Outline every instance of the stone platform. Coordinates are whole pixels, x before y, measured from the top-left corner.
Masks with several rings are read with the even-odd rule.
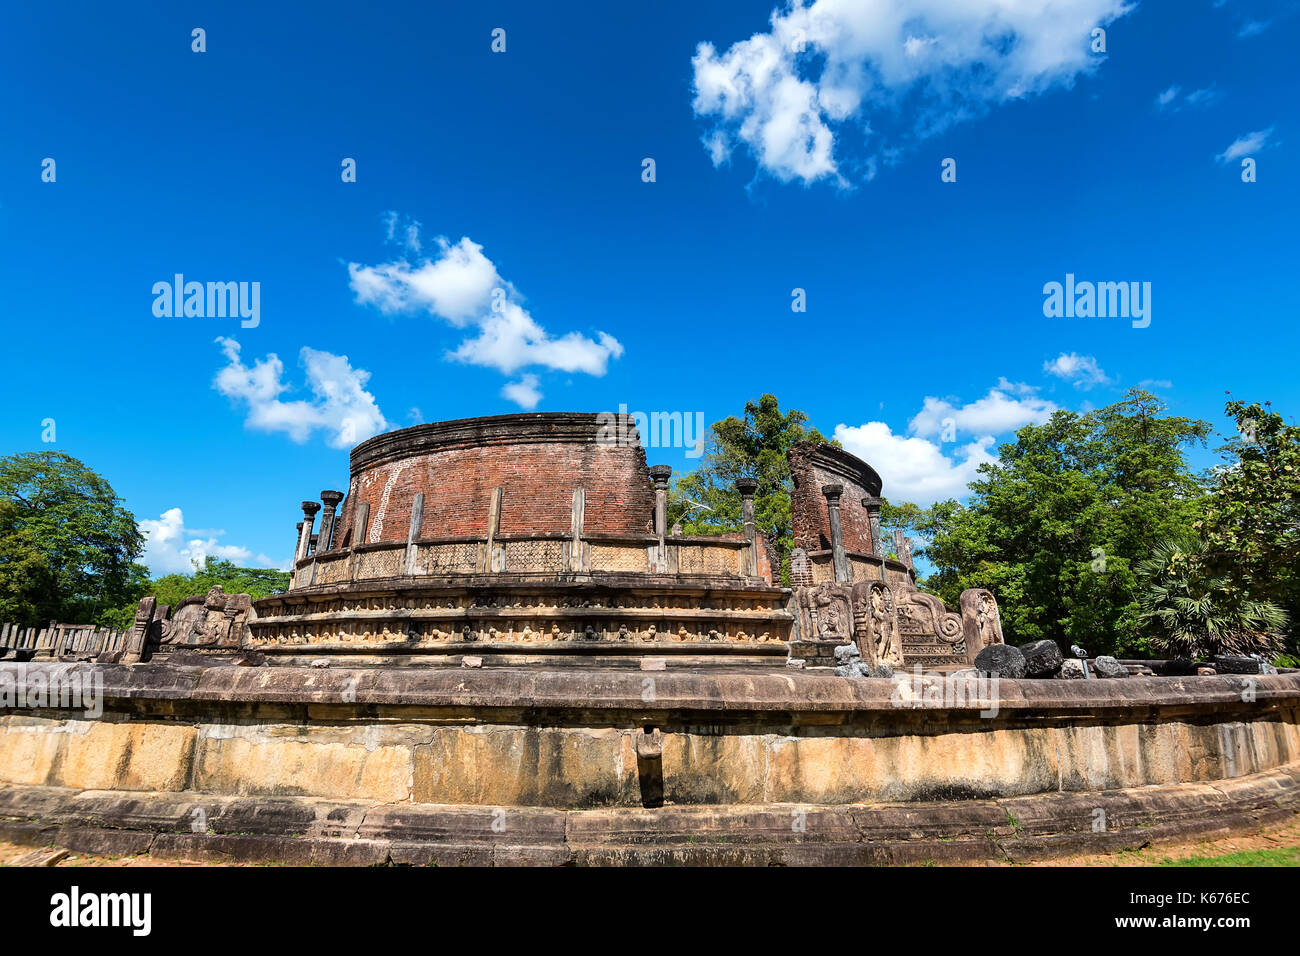
[[[953,698],[958,679],[859,679],[787,669],[675,668],[670,660],[662,671],[520,667],[355,667],[0,664],[0,681],[102,676],[104,711],[98,718],[52,709],[7,710],[0,717],[0,835],[12,840],[53,838],[79,847],[306,862],[781,863],[919,861],[1065,852],[1244,827],[1295,811],[1300,782],[1300,674],[1079,681],[1000,680],[989,695]],[[1094,831],[1099,808],[1108,822]]]
[[[1213,784],[1186,784],[984,800],[843,806],[787,805],[573,810],[377,803],[284,797],[206,797],[200,803],[175,792],[80,791],[50,787],[10,787],[0,790],[0,840],[30,846],[58,845],[79,852],[116,856],[147,853],[160,859],[193,859],[217,862],[276,862],[297,865],[722,865],[855,865],[965,863],[992,860],[1022,862],[1075,853],[1112,852],[1171,842],[1222,837],[1288,821],[1300,813],[1300,763]]]

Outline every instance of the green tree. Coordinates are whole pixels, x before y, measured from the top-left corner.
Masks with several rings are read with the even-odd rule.
[[[1144,654],[1148,628],[1138,605],[1134,562],[1150,555],[1151,542],[1183,534],[1196,518],[1205,489],[1188,467],[1184,448],[1204,443],[1211,427],[1206,422],[1165,414],[1166,408],[1153,394],[1132,388],[1120,402],[1086,414],[1058,411],[1045,424],[1022,427],[1013,443],[1000,446],[998,462],[981,466],[967,507],[945,501],[923,516],[933,536],[924,554],[937,569],[926,584],[953,606],[966,587],[986,587],[997,595],[1008,640],[1054,639],[1060,644],[1079,643],[1097,653]]]
[[[144,545],[133,515],[123,505],[108,482],[79,460],[59,452],[22,453],[0,459],[0,619],[30,626],[55,619],[61,623],[91,623],[99,620],[105,610],[121,604],[139,580],[139,566],[133,563]]]
[[[1255,600],[1277,604],[1286,611],[1292,624],[1286,643],[1291,656],[1300,653],[1296,624],[1300,619],[1300,427],[1286,424],[1281,415],[1271,411],[1269,405],[1229,400],[1224,409],[1237,431],[1222,449],[1228,463],[1211,475],[1211,489],[1202,521],[1197,525],[1209,543],[1204,559],[1215,577],[1224,579]]]
[[[775,546],[784,580],[788,572],[787,556],[793,545],[791,498],[793,484],[786,455],[791,446],[801,441],[827,442],[815,428],[807,427],[808,415],[796,409],[782,414],[777,397],[766,393],[757,401],[747,401],[743,417],[731,416],[712,425],[700,467],[674,481],[669,498],[668,524],[681,523],[684,534],[709,535],[742,531],[740,495],[733,486],[736,478],[747,477],[759,480],[754,500],[756,528]]]
[[[1287,623],[1287,613],[1273,603],[1254,599],[1228,576],[1215,573],[1208,542],[1198,535],[1189,534],[1154,545],[1151,556],[1135,565],[1142,620],[1149,623],[1153,648],[1166,655],[1201,659],[1218,653],[1274,655],[1281,646],[1281,634]]]

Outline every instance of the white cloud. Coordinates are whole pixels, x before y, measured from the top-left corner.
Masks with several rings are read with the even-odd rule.
[[[949,428],[958,433],[981,436],[990,436],[1008,433],[1027,424],[1038,424],[1046,421],[1058,407],[1051,401],[1037,397],[1034,387],[1002,379],[985,397],[959,407],[944,398],[925,397],[922,409],[909,423],[909,433],[921,436],[942,436]]]
[[[1266,31],[1271,25],[1271,21],[1250,20],[1242,25],[1237,34],[1237,38],[1247,38],[1259,35]]]
[[[1045,362],[1043,368],[1044,372],[1072,383],[1076,388],[1088,390],[1098,385],[1110,384],[1111,380],[1099,366],[1095,357],[1082,355],[1075,353],[1061,353],[1056,359]]]
[[[832,434],[848,451],[871,464],[881,474],[884,495],[895,502],[909,501],[924,506],[949,498],[963,498],[980,465],[997,459],[991,452],[996,443],[996,436],[1008,434],[1027,424],[1039,424],[1047,420],[1058,406],[1037,396],[1035,387],[1002,379],[981,399],[962,405],[934,397],[925,397],[922,410],[909,421],[908,435],[895,434],[887,423],[876,421],[854,426],[839,423]],[[956,443],[957,436],[963,436],[961,445]]]
[[[166,510],[157,520],[145,519],[138,523],[139,530],[145,537],[145,548],[142,561],[154,576],[175,573],[188,573],[203,565],[209,556],[232,561],[242,566],[248,566],[251,561],[262,567],[283,567],[287,562],[276,562],[261,553],[255,556],[247,547],[220,544],[218,539],[225,535],[224,531],[189,529],[185,527],[182,509],[177,507]]]
[[[1220,154],[1216,158],[1219,162],[1226,163],[1248,156],[1263,148],[1273,131],[1273,126],[1268,129],[1252,132],[1239,137]]]
[[[986,436],[956,448],[954,457],[946,456],[938,445],[924,438],[895,435],[885,422],[869,422],[859,426],[836,425],[833,435],[846,450],[871,464],[881,475],[884,495],[895,503],[912,502],[924,507],[940,500],[965,497],[968,483],[977,477],[977,469],[981,464],[996,460],[989,452],[995,441]]]
[[[1090,52],[1090,31],[1126,14],[1133,6],[1125,0],[1063,0],[1050,4],[1021,0],[817,0],[806,6],[797,0],[786,9],[772,11],[769,31],[734,43],[721,52],[708,42],[699,43],[693,60],[695,113],[716,124],[703,140],[716,166],[740,143],[747,147],[762,168],[781,181],[830,179],[846,185],[842,163],[853,164],[855,174],[869,179],[879,161],[897,160],[900,147],[935,135],[953,123],[973,118],[1001,103],[1073,84],[1076,77],[1093,72],[1104,57]],[[865,157],[837,158],[835,127],[853,120],[871,143]]]
[[[1155,379],[1146,379],[1139,382],[1139,387],[1146,388],[1156,388],[1169,389],[1173,387],[1173,383],[1171,380]]]
[[[364,389],[371,373],[352,368],[347,357],[303,347],[299,357],[314,399],[285,401],[278,397],[292,388],[283,382],[284,365],[274,352],[249,367],[242,363],[239,342],[221,336],[216,339],[227,360],[227,365],[218,371],[213,387],[229,398],[247,404],[246,427],[267,432],[284,432],[294,442],[303,443],[318,429],[327,433],[327,444],[335,448],[347,448],[384,430],[388,425],[373,396]]]
[[[613,336],[597,331],[594,339],[575,331],[554,338],[532,318],[512,284],[503,279],[480,245],[464,236],[455,244],[439,236],[437,258],[404,258],[374,266],[349,263],[350,284],[358,304],[374,306],[384,313],[425,312],[458,328],[473,329],[478,333],[465,339],[447,356],[454,360],[495,369],[508,377],[529,366],[604,376],[610,360],[622,356],[623,346]],[[535,374],[526,388],[519,382],[507,387],[507,397],[524,396],[535,406],[542,397]],[[417,228],[415,242],[405,242],[408,251],[420,248]]]
[[[1178,112],[1184,109],[1191,109],[1207,107],[1216,103],[1222,98],[1222,92],[1212,87],[1195,89],[1181,96],[1181,87],[1173,85],[1157,95],[1155,102],[1156,107],[1163,111]]]
[[[539,383],[538,376],[531,374],[524,374],[519,381],[506,384],[501,391],[501,395],[526,410],[534,410],[543,396],[538,387]]]

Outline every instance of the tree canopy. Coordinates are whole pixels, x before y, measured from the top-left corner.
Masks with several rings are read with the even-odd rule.
[[[108,481],[75,458],[61,452],[49,451],[18,454],[0,459],[0,620],[29,625],[55,620],[64,623],[91,623],[103,609],[119,605],[140,583],[143,569],[133,562],[144,546],[133,515],[124,507]]]
[[[776,396],[764,393],[757,401],[747,401],[743,417],[732,416],[712,424],[706,443],[706,450],[699,468],[675,480],[669,497],[668,524],[680,523],[685,534],[709,535],[742,530],[740,493],[733,487],[736,478],[754,478],[759,482],[754,499],[756,527],[775,547],[784,575],[787,555],[793,546],[791,502],[792,480],[786,455],[791,446],[801,441],[827,442],[817,430],[807,425],[810,417],[796,409],[782,414]]]

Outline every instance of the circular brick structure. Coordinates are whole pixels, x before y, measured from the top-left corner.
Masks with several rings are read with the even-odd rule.
[[[654,500],[649,471],[633,425],[626,423],[622,442],[606,440],[601,434],[602,415],[582,413],[539,413],[474,418],[427,424],[378,435],[358,445],[351,453],[351,478],[340,525],[333,534],[334,546],[407,540],[415,495],[424,494],[420,537],[485,536],[489,525],[494,489],[501,488],[497,535],[566,535],[572,532],[575,489],[585,493],[585,531],[592,534],[650,534]],[[361,505],[367,505],[368,527],[360,529]]]

